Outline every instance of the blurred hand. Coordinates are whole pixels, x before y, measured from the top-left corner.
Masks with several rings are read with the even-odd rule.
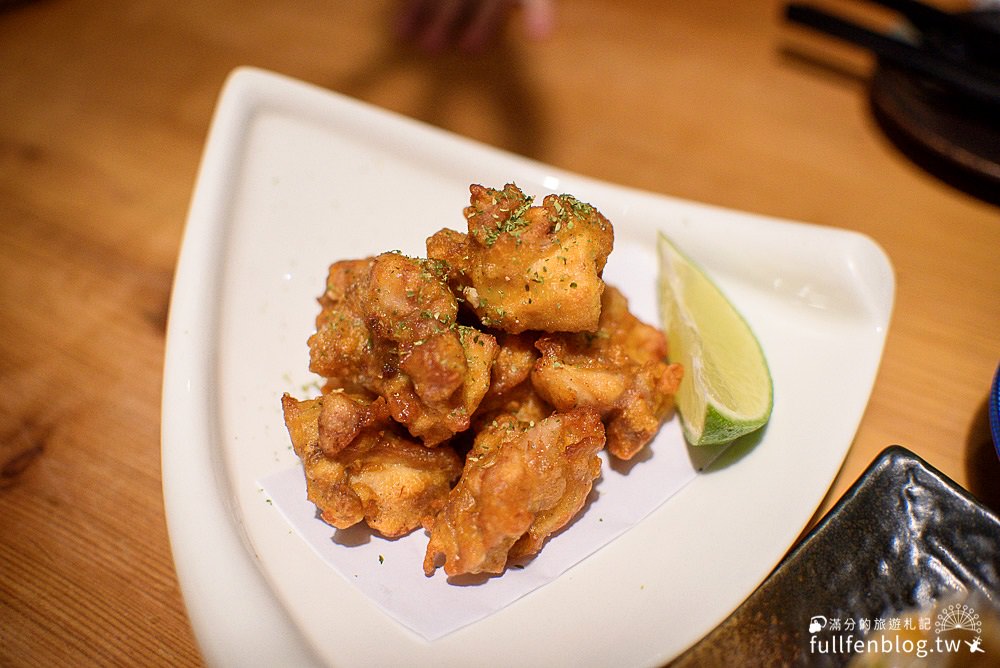
[[[500,33],[509,15],[515,10],[520,9],[523,28],[527,37],[537,40],[546,36],[551,32],[554,22],[554,0],[404,0],[398,26],[402,37],[429,51],[439,51],[452,47],[468,51],[482,50]]]

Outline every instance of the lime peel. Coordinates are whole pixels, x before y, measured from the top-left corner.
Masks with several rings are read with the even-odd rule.
[[[663,326],[668,338],[670,362],[679,362],[685,369],[676,397],[676,404],[685,438],[694,446],[726,443],[758,429],[769,420],[773,404],[773,385],[764,352],[748,323],[706,273],[661,232],[658,239],[660,267],[659,295]]]

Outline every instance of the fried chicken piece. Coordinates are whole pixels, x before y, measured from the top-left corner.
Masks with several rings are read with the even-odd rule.
[[[511,415],[519,421],[524,423],[537,422],[551,415],[555,410],[534,388],[531,382],[528,380],[501,394],[495,395],[487,394],[473,418],[472,427],[477,433],[486,425],[494,421],[501,415]]]
[[[407,534],[438,512],[444,505],[452,485],[462,472],[462,460],[449,446],[428,448],[404,436],[390,419],[384,399],[379,398],[371,402],[339,392],[332,392],[315,399],[299,401],[286,394],[281,399],[286,424],[295,451],[302,462],[306,478],[308,499],[316,505],[325,521],[342,530],[364,521],[372,528],[388,538]]]
[[[612,224],[593,207],[569,195],[548,195],[539,207],[514,184],[507,184],[502,191],[472,184],[470,204],[464,211],[468,226],[468,235],[445,228],[427,240],[428,257],[446,261],[450,269],[449,277],[453,288],[466,302],[485,326],[516,334],[529,330],[572,332],[593,331],[597,328],[604,285],[601,275],[613,244]]]
[[[327,387],[366,391],[384,397],[392,417],[430,447],[468,428],[472,416],[489,387],[490,368],[497,349],[494,336],[457,324],[458,303],[445,282],[446,268],[442,262],[410,258],[398,253],[384,253],[374,258],[336,263],[330,270],[326,292],[321,298],[316,332],[309,340],[311,370],[327,379]]]
[[[365,296],[367,319],[376,341],[387,343],[397,352],[398,366],[395,373],[386,373],[373,385],[376,392],[386,397],[392,416],[428,445],[434,445],[469,427],[471,417],[489,387],[490,371],[497,349],[494,336],[457,324],[458,304],[444,280],[446,268],[440,261],[410,259],[396,252],[378,256],[372,266]]]
[[[534,345],[538,335],[533,333],[519,334],[501,334],[497,336],[498,352],[492,369],[490,386],[488,395],[501,395],[508,392],[520,384],[528,380],[534,365],[540,355]]]
[[[534,389],[530,380],[531,371],[540,354],[534,345],[539,335],[535,331],[521,334],[498,333],[497,339],[499,350],[493,365],[490,386],[473,418],[473,426],[477,431],[485,424],[504,414],[513,414],[520,422],[540,421],[552,413],[553,409]]]
[[[421,386],[408,375],[403,373],[392,375],[379,384],[380,392],[387,397],[388,405],[394,419],[407,426],[411,434],[421,438],[426,446],[434,446],[469,428],[472,417],[489,387],[490,369],[496,350],[495,338],[469,327],[459,326],[457,330],[460,344],[458,351],[463,357],[465,372],[457,389],[449,396],[445,396],[438,400],[426,392],[421,397]],[[425,365],[427,375],[435,373],[443,356],[437,357],[431,354],[419,359],[418,363]],[[409,364],[409,369],[415,368],[417,364]],[[414,362],[413,355],[407,361]]]
[[[444,556],[443,567],[449,576],[483,573],[502,573],[509,559],[537,554],[547,537],[567,524],[582,508],[602,467],[596,453],[604,446],[604,428],[597,413],[586,408],[550,416],[535,424],[518,422],[513,416],[502,416],[479,433],[469,454],[461,477],[440,513],[424,524],[431,534],[424,561],[424,574],[433,575],[440,555]]]
[[[666,363],[667,341],[659,330],[640,321],[629,311],[626,298],[616,289],[610,286],[604,291],[599,329],[593,334],[547,334],[540,337],[535,345],[542,354],[532,372],[532,383],[539,394],[557,410],[564,411],[579,407],[587,407],[597,410],[606,422],[608,451],[622,459],[631,459],[652,439],[673,408],[673,400],[683,373],[680,365]]]
[[[366,315],[362,303],[357,298],[366,284],[374,258],[335,262],[329,268],[325,292],[318,300],[321,309],[316,319],[316,331],[308,340],[310,355],[310,371],[325,378],[329,387],[355,391],[365,391],[372,387],[381,370],[381,366],[375,355],[374,342],[365,320]]]

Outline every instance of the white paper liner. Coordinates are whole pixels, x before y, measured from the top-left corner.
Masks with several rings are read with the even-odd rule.
[[[583,510],[572,523],[550,538],[537,556],[521,566],[509,567],[502,576],[449,579],[440,568],[431,578],[424,575],[421,566],[428,541],[426,532],[419,529],[404,537],[390,541],[361,526],[339,531],[318,518],[315,506],[306,499],[305,480],[300,466],[282,471],[260,480],[261,488],[280,513],[321,558],[347,580],[357,586],[387,614],[430,642],[494,613],[554,579],[637,524],[687,484],[718,453],[717,449],[691,449],[684,443],[676,417],[664,425],[654,442],[629,463],[621,462],[601,451],[602,472]]]

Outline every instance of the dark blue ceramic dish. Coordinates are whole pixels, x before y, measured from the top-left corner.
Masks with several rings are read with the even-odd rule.
[[[726,620],[672,664],[672,668],[711,666],[844,666],[854,658],[847,644],[835,646],[828,644],[837,632],[845,638],[859,639],[870,635],[860,621],[900,617],[917,609],[927,609],[959,594],[989,603],[1000,601],[1000,519],[958,485],[901,446],[888,447],[812,531],[797,544],[762,585]],[[810,644],[816,639],[827,641],[826,653]],[[838,631],[833,631],[833,620],[837,620]]]
[[[989,398],[989,421],[993,441],[999,457],[1000,455],[1000,366],[999,364],[997,370],[994,376]]]

